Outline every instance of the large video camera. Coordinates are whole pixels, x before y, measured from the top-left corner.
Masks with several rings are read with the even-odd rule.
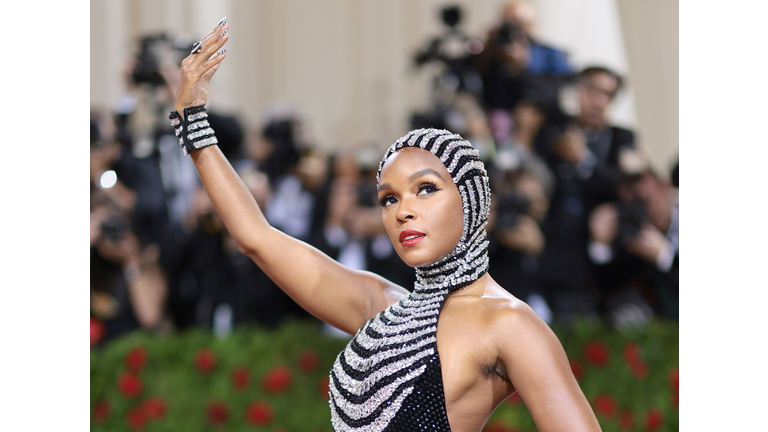
[[[184,53],[188,53],[191,49],[191,44],[178,41],[172,41],[168,35],[164,33],[148,35],[141,38],[140,47],[140,51],[137,57],[137,64],[131,74],[134,83],[139,84],[148,84],[154,86],[160,86],[166,83],[159,71],[160,60],[164,57],[170,56],[173,63],[179,63]]]
[[[440,85],[453,87],[453,91],[466,91],[477,96],[482,95],[482,81],[472,64],[472,58],[481,52],[483,47],[481,42],[466,35],[458,28],[462,17],[462,9],[458,6],[449,6],[442,9],[440,13],[441,20],[446,27],[445,33],[431,40],[426,47],[415,55],[414,64],[418,69],[430,63],[437,63],[445,66],[445,70],[436,82]]]

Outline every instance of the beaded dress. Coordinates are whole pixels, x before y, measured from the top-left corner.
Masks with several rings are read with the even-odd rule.
[[[449,431],[440,363],[436,342],[437,323],[442,306],[449,293],[478,279],[488,270],[488,245],[485,228],[490,208],[490,191],[487,173],[476,149],[466,140],[445,130],[421,129],[411,132],[398,140],[389,148],[379,166],[377,181],[387,157],[404,147],[418,147],[434,153],[445,165],[461,195],[464,215],[462,239],[453,251],[431,266],[416,269],[417,280],[413,292],[366,323],[337,357],[330,374],[329,388],[332,426],[337,431]]]

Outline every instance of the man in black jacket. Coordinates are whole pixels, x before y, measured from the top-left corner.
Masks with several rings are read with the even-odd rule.
[[[589,67],[579,73],[577,80],[580,108],[580,113],[565,126],[564,130],[551,144],[549,148],[541,149],[556,175],[556,190],[547,219],[544,224],[547,243],[541,258],[540,269],[541,284],[548,296],[556,317],[564,318],[594,312],[599,299],[592,289],[593,276],[590,271],[591,265],[587,252],[588,234],[588,215],[596,206],[616,199],[616,189],[622,177],[619,161],[622,149],[636,147],[632,131],[609,125],[606,113],[622,83],[621,77],[611,70],[600,67]]]

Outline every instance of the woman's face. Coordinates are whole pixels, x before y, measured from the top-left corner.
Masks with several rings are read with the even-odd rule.
[[[407,147],[390,156],[386,161],[381,172],[378,190],[378,201],[382,208],[382,217],[385,228],[398,254],[405,263],[412,267],[423,267],[434,263],[451,252],[461,239],[463,231],[463,210],[461,196],[447,169],[435,155],[428,151],[419,148]]]

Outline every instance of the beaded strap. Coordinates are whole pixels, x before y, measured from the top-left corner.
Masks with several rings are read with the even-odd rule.
[[[219,143],[207,119],[208,115],[204,106],[198,106],[184,109],[184,118],[183,120],[177,111],[171,111],[169,118],[174,129],[184,155],[188,155],[190,151]]]

